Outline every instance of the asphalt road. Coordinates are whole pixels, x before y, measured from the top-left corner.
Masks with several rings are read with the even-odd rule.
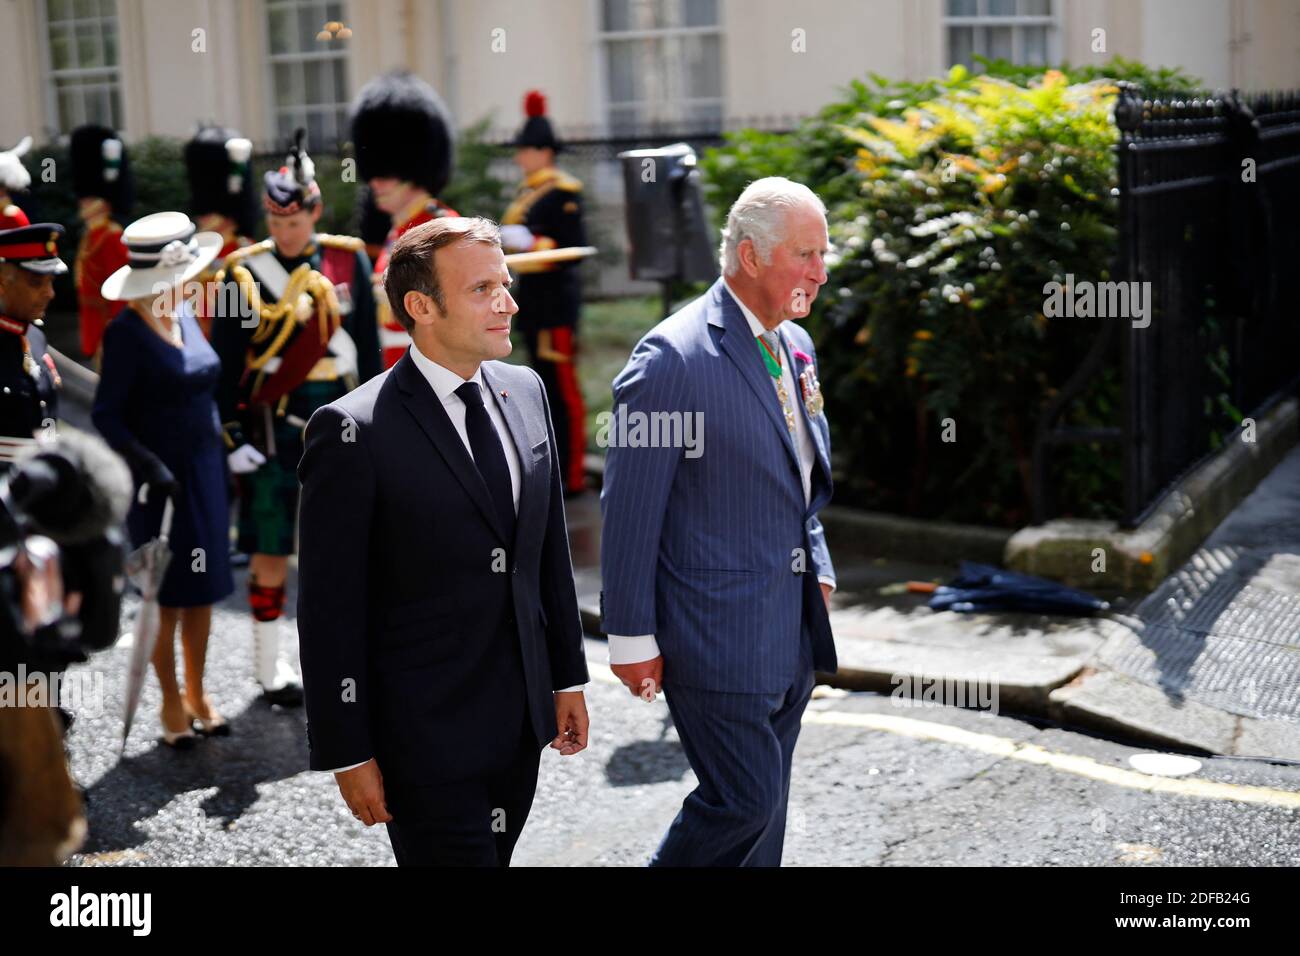
[[[1155,777],[1136,772],[1127,763],[1137,749],[1063,729],[1037,727],[1016,717],[953,709],[905,707],[888,697],[830,692],[811,704],[797,748],[785,856],[786,865],[1296,865],[1300,859],[1300,767],[1207,758],[1190,778]],[[103,674],[103,707],[84,703],[68,742],[74,775],[89,791],[89,839],[73,865],[393,865],[385,828],[365,828],[349,815],[331,775],[308,771],[302,710],[272,710],[256,701],[241,573],[235,597],[217,610],[209,653],[208,691],[233,724],[232,736],[202,740],[191,752],[175,752],[157,743],[159,694],[151,677],[122,762],[117,762],[123,677],[129,648],[120,645],[82,666],[87,675]],[[650,704],[632,698],[607,672],[603,642],[588,640],[593,679],[587,690],[593,730],[589,749],[571,758],[544,751],[538,795],[515,855],[515,865],[643,865],[695,781],[662,701]],[[123,624],[129,634],[134,601]]]

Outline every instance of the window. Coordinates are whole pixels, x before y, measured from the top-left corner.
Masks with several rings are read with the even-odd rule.
[[[1053,56],[1056,25],[1051,0],[947,0],[945,21],[949,66],[959,64],[975,68],[974,54],[1025,65],[1046,65]]]
[[[288,144],[297,128],[306,127],[308,150],[334,151],[348,135],[348,31],[328,30],[327,25],[346,24],[344,3],[321,0],[266,0],[271,102],[277,148]]]
[[[42,31],[46,44],[49,108],[50,118],[58,133],[66,133],[83,124],[94,123],[118,130],[123,124],[120,89],[117,10],[115,0],[42,0],[39,8],[44,22]]]
[[[600,40],[603,47],[607,116],[610,135],[640,135],[661,130],[684,131],[714,131],[721,128],[723,110],[721,48],[718,0],[601,0]]]

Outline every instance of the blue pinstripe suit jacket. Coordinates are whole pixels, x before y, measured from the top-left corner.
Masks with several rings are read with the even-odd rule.
[[[692,415],[704,430],[698,453],[682,447],[629,447],[617,444],[632,428],[611,429],[602,494],[602,615],[605,632],[617,635],[655,634],[664,660],[664,683],[714,692],[783,693],[795,677],[802,634],[811,640],[814,666],[830,673],[836,669],[835,647],[817,576],[835,576],[817,511],[831,499],[830,434],[824,413],[811,418],[798,395],[792,396],[796,414],[804,415],[816,449],[810,501],[806,504],[795,446],[748,322],[720,278],[705,294],[646,333],[613,383],[614,414],[634,423],[636,413]],[[816,359],[810,336],[794,322],[779,327],[790,345]]]

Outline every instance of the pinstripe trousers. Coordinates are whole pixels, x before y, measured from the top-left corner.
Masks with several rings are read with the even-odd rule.
[[[805,709],[815,683],[810,641],[806,629],[801,636],[801,651],[794,681],[783,693],[729,693],[665,686],[666,700],[685,753],[698,780],[651,860],[650,866],[779,866],[782,856],[793,755]]]

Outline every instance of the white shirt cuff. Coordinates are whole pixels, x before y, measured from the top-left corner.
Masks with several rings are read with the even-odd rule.
[[[661,656],[654,634],[630,636],[607,635],[609,650],[609,664],[614,665],[640,663]]]
[[[347,771],[363,765],[370,761],[366,760],[349,766],[338,768],[332,770],[322,771],[320,772],[337,773]]]
[[[819,583],[827,585],[831,587],[832,591],[836,590],[837,583],[835,579],[827,576],[819,576],[818,579]]]
[[[584,690],[586,684],[581,684],[554,691],[555,693],[580,692]]]

